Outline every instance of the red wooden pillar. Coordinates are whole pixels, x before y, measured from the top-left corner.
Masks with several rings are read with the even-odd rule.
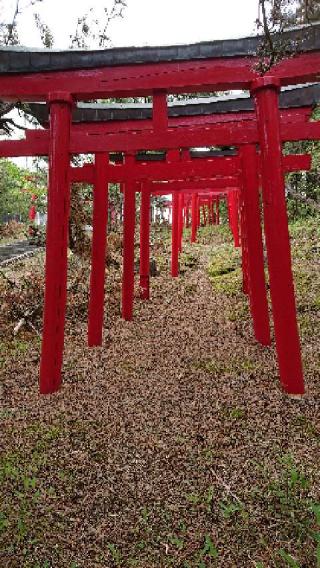
[[[52,393],[59,389],[61,382],[61,371],[63,359],[65,315],[67,291],[67,263],[68,229],[70,206],[70,159],[69,152],[72,99],[68,93],[51,93],[49,96],[50,112],[49,181],[48,186],[48,200],[46,248],[45,287],[43,334],[40,370],[40,393],[45,394]]]
[[[149,290],[150,268],[150,191],[148,185],[143,182],[141,189],[140,225],[140,298],[143,300],[149,300]]]
[[[207,225],[207,221],[206,208],[205,204],[202,205],[203,221],[203,225],[205,226]]]
[[[124,185],[124,196],[123,219],[123,266],[122,289],[122,318],[128,321],[132,320],[133,314],[134,290],[134,247],[135,225],[135,180],[129,180]],[[126,156],[126,163],[134,163],[134,156]]]
[[[241,152],[243,181],[242,194],[242,201],[244,211],[247,253],[247,265],[249,276],[249,294],[250,306],[253,322],[253,326],[256,339],[263,345],[271,345],[267,294],[265,278],[262,233],[260,215],[259,192],[259,182],[257,164],[257,157],[256,150],[254,145],[247,145],[242,147]]]
[[[216,220],[215,219],[215,209],[216,197],[214,196],[212,196],[211,201],[211,207],[210,205],[211,210],[211,214],[212,224],[214,225]]]
[[[239,214],[240,222],[241,242],[242,264],[243,288],[243,293],[249,294],[249,278],[248,255],[247,232],[247,225],[246,214],[242,197],[241,195],[241,201],[237,196],[237,201],[239,204]]]
[[[278,103],[280,87],[277,78],[260,78],[253,83],[253,89],[255,101],[260,141],[264,211],[264,223],[267,248],[271,295],[277,353],[281,380],[283,388],[290,394],[304,394],[304,385],[300,345],[296,314],[295,298],[291,262],[291,256],[286,205],[285,194],[285,188],[282,165],[282,149],[280,133],[279,107]]]
[[[239,205],[237,193],[233,190],[228,193],[228,199],[229,217],[230,225],[234,240],[234,245],[237,249],[240,247],[239,228]]]
[[[177,277],[179,272],[179,198],[179,194],[175,191],[172,196],[172,243],[171,266],[171,273],[172,277]]]
[[[197,207],[197,194],[193,192],[192,196],[191,213],[191,243],[192,243],[196,242],[197,234],[197,214],[198,216]]]
[[[215,218],[215,222],[218,226],[220,223],[220,198],[218,195],[216,198],[216,209]]]
[[[214,198],[212,195],[209,200],[209,206],[208,204],[209,213],[210,225],[213,225],[214,223]]]
[[[185,224],[186,228],[189,228],[190,226],[190,219],[189,204],[187,204],[185,208]]]
[[[107,232],[108,202],[108,183],[107,176],[108,154],[104,153],[97,153],[95,156],[95,175],[93,197],[93,230],[92,241],[91,264],[90,287],[88,326],[88,344],[90,347],[102,345],[104,311],[105,271]]]
[[[180,193],[179,196],[179,202],[178,207],[179,211],[178,228],[178,235],[179,243],[178,241],[179,252],[182,252],[183,229],[184,227],[183,211],[184,207],[184,197],[182,193]]]
[[[228,217],[229,227],[233,237],[234,237],[233,230],[233,225],[232,214],[231,209],[232,209],[231,204],[232,198],[231,196],[231,192],[228,192],[227,197],[227,201],[226,199],[227,205]]]

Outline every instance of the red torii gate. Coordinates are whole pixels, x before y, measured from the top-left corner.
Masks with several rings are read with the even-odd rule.
[[[103,304],[103,287],[101,286],[96,289],[95,293],[90,295],[89,315],[89,336],[92,336],[97,328],[102,328],[102,309],[97,309],[98,305]],[[199,174],[200,170],[198,167],[193,167],[185,169],[181,172],[181,167],[178,171],[172,168],[168,172],[166,164],[159,164],[156,169],[153,163],[151,168],[146,172],[144,168],[143,177],[144,179],[147,173],[155,175],[155,169],[158,176],[167,179],[171,175],[177,175],[178,173],[183,176],[190,174],[194,175]],[[106,161],[101,153],[96,155],[97,161],[96,167],[101,171],[95,173],[97,183],[102,186],[107,187],[107,182],[110,178],[106,174]],[[123,295],[124,317],[130,320],[132,312],[131,303],[131,298],[133,291],[133,283],[132,286],[123,286]],[[126,282],[133,282],[133,254],[125,254],[124,261],[124,271]],[[97,280],[98,271],[94,269],[97,263],[93,252],[93,267],[91,281],[91,291],[94,286],[94,280]],[[110,177],[118,181],[128,179],[128,177],[120,166],[115,166],[114,169],[120,177],[118,179]],[[104,250],[105,248],[102,243],[103,236],[100,230],[100,237],[96,242],[96,247],[93,242],[93,251]],[[132,247],[132,240],[129,236],[124,241],[124,250],[129,252]],[[86,172],[86,180],[89,181],[93,171],[92,166],[86,166],[82,169]],[[101,206],[104,200],[102,200],[99,207],[97,203],[96,211],[100,211],[99,216],[101,221],[101,212],[106,208]],[[227,158],[230,167],[236,163],[236,158]],[[196,166],[201,166],[201,173],[203,176],[203,169],[204,161],[202,158]],[[132,234],[135,228],[127,224],[125,226],[127,229],[127,235],[130,234],[128,230],[129,228]],[[216,173],[225,174],[221,169],[214,167]],[[221,159],[216,159],[216,163],[221,165]],[[106,215],[104,220],[102,220],[101,226],[106,223]],[[132,159],[130,165],[132,169],[134,165],[134,161]],[[290,164],[291,156],[286,159]],[[90,344],[96,344],[96,341],[90,341]],[[130,213],[129,218],[133,219],[133,215]],[[141,170],[141,164],[136,171]],[[93,225],[97,225],[97,220],[95,220]],[[235,173],[233,170],[226,173]],[[90,321],[93,326],[93,331],[90,325]],[[186,167],[186,161],[182,165]],[[136,178],[140,176],[135,173]],[[77,181],[81,179],[76,177]],[[103,195],[101,191],[99,196]],[[180,167],[182,162],[179,162]]]
[[[96,329],[102,327],[102,314],[101,303],[103,306],[103,287],[100,285],[90,296],[89,315],[89,337],[93,335]],[[133,254],[129,255],[125,253],[124,264],[125,281],[132,282],[132,286],[123,285],[123,295],[124,317],[130,320],[132,314],[131,299],[133,292]],[[152,167],[146,172],[144,168],[143,178],[148,174],[154,176],[156,171],[158,176],[168,180],[169,175],[177,175],[178,173],[183,176],[190,174],[194,175],[199,174],[200,170],[198,167],[193,167],[185,169],[181,173],[181,162],[179,162],[180,167],[178,171],[173,169],[167,171],[167,165],[159,163],[156,169],[152,163]],[[97,169],[100,163],[100,171],[95,173],[96,180],[99,185],[106,187],[107,182],[110,178],[105,176],[106,165],[106,161],[101,154],[97,154]],[[94,287],[94,280],[97,280],[97,275],[103,271],[97,269],[97,256],[93,253],[93,267],[91,281],[91,291]],[[97,251],[106,249],[102,242],[103,237],[100,230],[98,241],[96,239],[96,247],[93,242],[93,250]],[[118,179],[110,177],[116,181],[128,179],[128,177],[118,164],[114,169],[120,177]],[[86,181],[90,181],[93,171],[92,166],[85,166],[83,169],[86,174]],[[128,236],[127,241],[124,238],[124,250],[129,252],[132,247],[131,237]],[[97,205],[96,210],[101,212],[99,214],[101,219],[101,214],[105,207],[102,207],[103,200]],[[236,163],[236,158],[227,158],[230,167]],[[292,163],[292,157],[286,157],[285,159],[288,163],[288,167],[292,169],[291,161]],[[201,174],[203,175],[203,166],[205,161],[202,159],[198,162],[197,166],[201,165]],[[216,173],[226,173],[219,169],[215,168]],[[106,222],[106,216],[100,225],[103,226]],[[216,163],[221,165],[221,159],[216,159]],[[128,223],[124,226],[127,227],[127,235],[129,234]],[[82,178],[81,174],[81,177],[72,178],[78,181]],[[139,170],[146,164],[137,166]],[[135,165],[131,159],[131,168]],[[96,344],[96,341],[90,341],[90,344]],[[186,161],[182,164],[186,167]],[[129,227],[132,235],[132,227]],[[215,162],[211,162],[210,167]],[[141,177],[135,174],[135,177]],[[131,213],[129,217],[133,218]],[[97,221],[93,223],[97,225]],[[100,305],[100,309],[96,308]],[[104,170],[104,175],[101,171]],[[102,253],[99,253],[100,258]]]
[[[67,242],[67,225],[69,205],[69,153],[79,153],[84,141],[79,137],[78,142],[70,137],[72,100],[98,97],[154,94],[157,101],[158,91],[175,92],[244,88],[250,89],[255,99],[257,114],[257,125],[244,135],[228,126],[212,131],[208,128],[204,139],[200,130],[179,128],[179,132],[168,132],[166,116],[161,110],[165,106],[161,92],[154,122],[156,127],[152,134],[139,133],[134,136],[111,135],[99,138],[94,151],[103,152],[120,149],[130,153],[140,148],[156,149],[163,147],[168,149],[215,144],[225,144],[231,133],[234,145],[249,144],[242,150],[242,159],[246,166],[247,184],[253,186],[257,176],[255,143],[260,142],[265,225],[276,341],[281,380],[286,391],[298,394],[303,392],[303,380],[299,340],[297,328],[282,166],[281,141],[317,137],[319,129],[317,124],[308,124],[303,132],[298,133],[291,125],[280,126],[278,100],[280,86],[317,80],[319,72],[319,48],[279,63],[271,72],[260,78],[252,66],[253,59],[235,56],[228,59],[199,55],[190,61],[146,63],[139,58],[139,63],[102,68],[98,70],[60,71],[14,75],[9,78],[7,74],[0,76],[0,92],[3,99],[48,100],[50,107],[50,137],[49,146],[50,164],[47,239],[46,286],[43,347],[41,366],[42,392],[51,392],[59,387],[61,380],[64,317],[66,298]],[[134,186],[128,173],[125,189],[125,207],[129,214],[134,204]],[[139,173],[130,154],[126,160],[133,177]],[[55,230],[60,223],[61,231],[56,239]],[[107,177],[110,168],[101,168],[104,172]],[[254,157],[253,165],[248,161],[249,156]],[[133,233],[131,226],[126,235]],[[47,145],[42,141],[42,149]]]
[[[178,254],[181,247],[182,217],[181,203],[178,198],[178,192],[191,186],[198,189],[205,184],[207,180],[190,181],[174,181],[162,183],[151,182],[152,191],[145,186],[142,192],[141,207],[141,237],[140,282],[143,297],[148,297],[149,293],[149,210],[151,193],[173,193],[172,261],[171,268],[172,276],[178,276]],[[104,256],[100,245],[95,251],[95,237],[93,243],[92,270],[95,280],[91,281],[90,302],[91,310],[89,310],[89,345],[101,344],[102,334],[103,295],[104,283]],[[132,319],[134,279],[133,264],[133,238],[134,228],[130,227],[132,234],[124,243],[123,298],[122,309],[124,319]],[[261,263],[257,258],[254,267],[257,272],[259,267],[263,278],[258,279],[258,283],[263,283],[263,287],[257,288],[258,299],[265,297],[262,324],[256,316],[257,310],[253,309],[253,319],[259,322],[255,326],[256,338],[264,344],[270,344],[269,327],[266,323],[267,303],[264,278],[263,258],[261,253]],[[310,156],[285,156],[284,161],[284,171],[293,171],[297,169],[308,169],[310,165]],[[87,165],[81,168],[72,168],[72,179],[79,181],[92,181],[93,165]],[[235,239],[235,244],[239,247],[238,219],[238,208],[235,201],[231,217],[231,226]],[[225,185],[226,189],[230,181],[236,184],[238,177],[229,177],[212,180],[208,183],[221,187]],[[94,222],[94,234],[99,231],[101,239],[105,233],[106,222],[102,220],[100,224]],[[193,231],[196,231],[198,214],[193,213]],[[220,173],[222,173],[221,164],[222,158],[216,159],[210,163],[220,162]],[[126,219],[128,214],[125,210],[124,228],[128,226]],[[134,208],[130,213],[130,220],[134,219]],[[101,211],[102,203],[98,202],[97,211]],[[162,164],[161,173],[164,172],[165,164]],[[201,159],[201,163],[205,163],[205,159]],[[229,167],[232,162],[228,158]],[[100,272],[100,278],[96,277]],[[140,164],[141,169],[144,164]]]

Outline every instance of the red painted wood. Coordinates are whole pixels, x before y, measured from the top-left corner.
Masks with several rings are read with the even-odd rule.
[[[173,193],[172,200],[172,232],[171,255],[171,277],[178,277],[179,273],[179,196],[177,193]]]
[[[63,359],[65,318],[67,285],[67,262],[68,228],[70,204],[70,186],[69,179],[70,165],[69,148],[72,100],[60,93],[50,100],[50,150],[47,221],[45,281],[44,317],[40,373],[40,393],[45,394],[53,393],[59,389],[61,382],[61,372]]]
[[[142,149],[157,150],[164,148],[169,149],[186,146],[193,147],[199,147],[215,145],[239,145],[258,142],[258,133],[256,123],[252,120],[245,128],[241,121],[221,126],[213,124],[205,127],[181,127],[160,133],[144,132],[131,133],[109,134],[95,134],[79,133],[72,130],[70,148],[73,154],[120,151],[127,151],[134,152]],[[49,139],[46,131],[35,130],[26,132],[27,139],[18,141],[10,140],[0,142],[0,156],[7,157],[37,155],[48,155]],[[281,137],[283,141],[314,140],[320,140],[320,121],[307,123],[292,123],[288,122],[281,123]]]
[[[156,132],[162,132],[168,130],[168,116],[167,99],[167,95],[166,91],[154,91],[153,96],[153,117],[152,121],[153,125],[153,130]]]
[[[207,220],[206,209],[204,205],[202,207],[203,224],[205,227],[207,224]]]
[[[285,191],[281,160],[281,139],[280,135],[278,101],[279,91],[276,79],[273,84],[262,86],[258,81],[254,86],[254,95],[259,129],[262,164],[262,178],[264,213],[264,222],[268,255],[269,276],[276,344],[281,382],[285,391],[292,394],[304,394],[304,386],[300,346],[296,315],[295,297],[291,264],[291,257],[285,196]]]
[[[210,189],[236,186],[238,183],[237,177],[228,177],[228,173],[222,171],[228,172],[228,168],[234,168],[235,162],[231,163],[229,158],[197,158],[184,163],[183,171],[186,177],[201,175],[202,179],[189,181],[182,180],[167,182],[169,178],[175,175],[179,178],[181,170],[176,163],[175,165],[160,162],[157,165],[148,163],[135,163],[135,174],[136,178],[141,179],[147,178],[152,180],[152,172],[154,176],[153,180],[157,177],[163,179],[166,183],[158,183],[153,181],[152,193],[154,193],[165,188],[167,191],[162,193],[171,193],[176,190],[185,189],[200,189],[204,190],[204,183],[208,183]],[[306,154],[291,155],[283,156],[283,168],[286,173],[310,169],[311,165],[311,156]],[[94,169],[92,165],[87,164],[79,168],[71,168],[71,182],[79,182],[94,183]],[[108,178],[117,183],[124,179],[128,179],[132,170],[128,168],[125,164],[121,165],[108,166]],[[212,178],[213,166],[214,166],[216,175],[220,178]],[[228,160],[223,167],[223,165],[224,160]]]
[[[102,345],[104,310],[105,277],[107,232],[108,202],[108,182],[106,174],[108,159],[108,154],[96,154],[95,159],[95,180],[93,198],[93,230],[91,260],[90,293],[89,300],[88,329],[88,344],[90,347]]]
[[[215,196],[213,196],[211,206],[212,224],[217,224],[217,220],[216,211],[217,200]]]
[[[212,124],[205,127],[181,127],[163,132],[137,132],[130,136],[126,133],[118,134],[94,135],[81,134],[77,135],[72,132],[71,141],[71,150],[74,154],[99,151],[116,151],[133,152],[141,149],[158,150],[163,148],[170,149],[183,146],[188,147],[221,146],[233,144],[237,146],[244,144],[258,142],[258,133],[256,123],[251,121],[245,128],[240,122],[221,125]],[[289,123],[281,125],[281,137],[283,141],[313,140],[320,139],[320,121],[308,123]]]
[[[319,82],[319,59],[320,55],[318,51],[300,54],[283,60],[278,64],[273,66],[269,73],[266,74],[265,78],[267,81],[269,77],[272,79],[277,77],[280,82],[281,86],[292,85],[310,82]]]
[[[192,198],[191,220],[192,225],[191,226],[191,243],[192,243],[196,242],[197,234],[197,193],[192,193]]]
[[[90,135],[105,135],[113,133],[122,133],[130,131],[134,134],[138,132],[145,131],[153,132],[153,123],[152,119],[142,119],[140,120],[115,120],[104,122],[91,122],[74,123],[72,126],[72,133],[84,133]],[[216,125],[226,123],[232,123],[233,127],[235,123],[241,121],[244,127],[248,123],[257,121],[254,111],[243,111],[245,112],[198,115],[181,117],[167,117],[167,126],[171,129],[183,126],[192,127],[207,126],[212,124]],[[312,107],[302,107],[291,109],[282,109],[280,112],[282,122],[286,123],[290,122],[295,123],[304,123],[309,119],[312,112]]]
[[[178,237],[179,241],[178,242],[179,252],[182,252],[183,231],[184,225],[183,215],[184,201],[184,195],[180,193],[179,195],[178,210],[179,215],[178,224]]]
[[[242,265],[243,287],[243,293],[249,296],[249,271],[248,250],[247,227],[247,223],[246,212],[244,206],[242,195],[239,198],[239,216],[241,236]]]
[[[228,193],[229,215],[230,222],[230,226],[233,236],[234,242],[234,246],[239,249],[240,245],[239,224],[239,214],[238,195],[238,191],[232,191]]]
[[[103,67],[96,69],[83,69],[75,70],[0,76],[0,89],[2,100],[41,101],[47,100],[48,93],[65,89],[66,85],[75,99],[84,100],[99,98],[143,96],[152,95],[154,90],[166,90],[172,93],[179,93],[249,88],[250,84],[258,75],[254,70],[254,58],[222,58],[148,64],[125,65],[110,67]]]
[[[308,154],[296,154],[294,155],[289,155],[283,156],[282,160],[283,166],[283,172],[288,173],[298,171],[306,171],[310,169],[312,161],[312,156]]]
[[[125,183],[124,188],[124,197],[123,220],[123,267],[122,290],[122,318],[128,321],[132,320],[133,314],[134,290],[134,247],[135,225],[135,185],[134,181]],[[127,159],[129,163],[133,163],[133,156],[128,156]]]
[[[243,180],[242,199],[246,224],[246,231],[247,253],[249,280],[249,295],[251,312],[255,337],[262,345],[271,345],[269,318],[267,294],[264,267],[264,257],[260,214],[259,191],[259,182],[257,164],[257,155],[255,146],[251,145],[242,148]]]
[[[218,195],[216,198],[216,224],[219,225],[220,223],[220,199]]]
[[[140,223],[140,298],[143,300],[149,300],[150,294],[149,290],[150,268],[150,191],[149,187],[144,185],[141,189]]]
[[[95,169],[93,164],[86,164],[80,167],[71,167],[70,176],[71,183],[87,183],[93,185],[95,181]]]
[[[189,228],[190,226],[190,213],[189,204],[187,204],[185,208],[185,224],[186,228]]]
[[[67,84],[70,92],[76,99],[83,100],[96,98],[142,96],[151,95],[154,90],[166,90],[171,93],[209,91],[240,89],[249,89],[251,82],[259,75],[254,69],[255,57],[231,57],[227,58],[145,64],[125,65],[95,69],[86,69],[37,73],[5,75],[0,75],[0,92],[3,100],[39,101],[47,99],[49,93],[59,90],[63,91]],[[317,82],[319,77],[319,52],[310,52],[286,59],[272,68],[272,73],[276,74],[282,85],[310,82]]]
[[[221,190],[227,189],[230,187],[237,187],[239,183],[239,180],[237,176],[221,176],[217,178],[211,177],[189,181],[183,180],[179,180],[163,183],[152,182],[152,193],[172,193],[175,191],[193,192],[198,190],[205,191]]]

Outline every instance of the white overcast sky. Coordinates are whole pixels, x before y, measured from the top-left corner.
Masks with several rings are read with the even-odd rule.
[[[127,0],[128,6],[124,13],[124,19],[113,22],[110,31],[113,46],[152,45],[183,43],[230,38],[242,37],[254,34],[258,0]],[[39,6],[39,12],[43,20],[48,23],[54,35],[56,48],[67,48],[70,42],[69,37],[75,27],[77,18],[85,13],[90,6],[94,6],[99,18],[99,9],[111,4],[111,0],[44,0]],[[29,17],[25,16],[21,22],[20,31],[21,42],[28,46],[42,46]],[[0,4],[8,17],[12,11],[15,0],[0,0]]]
[[[255,33],[255,22],[258,11],[258,0],[127,0],[128,5],[124,13],[123,19],[118,19],[113,22],[109,30],[113,46],[127,46],[158,45],[197,42],[231,38],[244,37]],[[91,6],[95,9],[97,17],[104,6],[110,6],[113,0],[44,0],[37,8],[41,16],[42,20],[48,24],[53,34],[55,41],[54,48],[67,49],[70,44],[70,35],[75,30],[77,19],[86,13]],[[30,47],[42,47],[38,33],[34,25],[32,17],[27,12],[19,21],[19,28],[20,40],[23,45]],[[16,0],[0,0],[0,16],[4,15],[7,22],[11,20]],[[29,4],[31,0],[19,0],[25,4]],[[15,160],[20,163],[21,159]]]

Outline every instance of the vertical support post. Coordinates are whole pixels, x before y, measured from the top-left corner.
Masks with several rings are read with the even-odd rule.
[[[202,206],[203,221],[203,225],[206,226],[207,224],[206,206],[204,203]]]
[[[220,223],[220,198],[218,195],[216,198],[216,209],[215,218],[215,222],[218,226]]]
[[[107,237],[108,203],[108,183],[107,176],[108,154],[104,153],[97,153],[95,156],[95,175],[93,195],[93,230],[92,241],[91,264],[90,287],[88,326],[88,343],[89,347],[98,346],[102,344],[104,309],[104,300],[106,248]]]
[[[135,208],[135,180],[125,181],[124,188],[123,226],[123,267],[122,290],[122,317],[127,321],[131,321],[133,316],[134,288],[134,247],[135,225],[135,217],[136,213]],[[134,156],[129,155],[125,157],[128,165],[133,164],[135,159]]]
[[[234,240],[234,245],[236,248],[240,248],[239,227],[239,204],[238,202],[237,193],[233,190],[228,193],[229,218],[230,225]]]
[[[247,232],[247,227],[246,214],[242,197],[241,195],[241,204],[238,198],[237,199],[240,206],[239,209],[240,226],[241,236],[241,242],[242,264],[243,288],[243,293],[249,295],[249,276],[248,255]]]
[[[178,208],[179,212],[178,229],[178,235],[179,243],[178,241],[179,252],[182,252],[183,229],[184,227],[183,211],[184,207],[184,197],[182,193],[180,193],[179,196],[179,201]]]
[[[186,204],[185,213],[185,224],[186,228],[189,228],[190,226],[190,218],[189,201],[187,205]]]
[[[192,193],[191,217],[191,243],[195,243],[196,242],[197,234],[198,214],[197,205],[197,193]]]
[[[61,384],[61,373],[63,358],[65,316],[67,292],[67,260],[68,230],[70,206],[70,157],[69,153],[72,99],[68,93],[52,93],[49,95],[50,113],[49,179],[48,190],[48,204],[46,246],[45,289],[43,333],[40,372],[40,393],[45,394],[53,393],[58,390]]]
[[[212,220],[212,224],[214,224],[215,225],[217,221],[216,218],[216,211],[217,197],[213,197],[212,200],[211,206]]]
[[[275,336],[281,383],[287,393],[299,395],[304,393],[304,385],[300,345],[296,314],[295,297],[291,261],[291,256],[285,195],[285,188],[282,164],[282,147],[280,133],[279,100],[280,83],[277,78],[270,77],[266,78],[262,77],[253,82],[252,89],[255,101],[261,152],[262,179],[264,210],[264,223],[267,247],[271,297],[274,323]]]
[[[163,132],[167,130],[168,126],[168,117],[167,98],[167,94],[165,90],[155,90],[153,93],[153,128],[155,132]]]
[[[255,145],[246,145],[241,148],[242,172],[243,181],[242,188],[242,200],[244,211],[247,252],[247,258],[249,278],[249,297],[255,337],[262,345],[271,345],[269,318],[267,295],[264,268],[263,246],[260,213],[259,192],[259,181],[257,163],[257,155]]]
[[[211,195],[208,200],[208,216],[209,224],[212,225],[213,225],[213,198]]]
[[[150,268],[150,189],[146,183],[142,183],[141,190],[140,224],[140,298],[143,300],[149,300],[150,294],[149,290]]]
[[[172,241],[171,264],[171,277],[177,277],[179,272],[179,195],[177,191],[175,191],[172,196]]]

